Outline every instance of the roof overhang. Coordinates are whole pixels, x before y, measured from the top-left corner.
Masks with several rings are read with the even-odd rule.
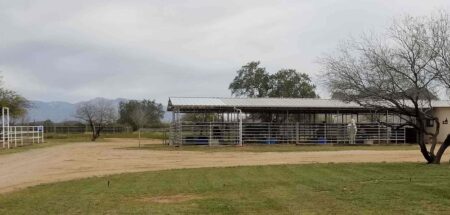
[[[355,103],[348,103],[337,100],[325,99],[293,98],[213,98],[191,97],[170,97],[168,105],[167,111],[192,112],[199,112],[203,113],[208,112],[233,112],[236,108],[246,112],[284,112],[288,111],[292,113],[299,112],[370,112],[370,111]]]

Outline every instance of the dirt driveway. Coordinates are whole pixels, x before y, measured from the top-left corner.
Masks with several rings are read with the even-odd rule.
[[[210,153],[206,152],[176,151],[129,150],[124,148],[137,145],[135,140],[124,140],[94,143],[89,142],[69,144],[32,150],[24,152],[4,155],[0,155],[0,194],[39,184],[96,176],[101,176],[118,173],[184,168],[215,167],[274,164],[294,164],[340,162],[414,162],[423,161],[419,151],[412,150],[398,151],[372,151],[366,150],[311,152],[266,152],[262,153],[242,152],[220,152]],[[443,160],[448,160],[448,155]],[[159,140],[154,142],[160,144]]]

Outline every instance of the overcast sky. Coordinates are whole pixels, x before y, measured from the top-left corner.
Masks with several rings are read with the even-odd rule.
[[[0,0],[0,69],[5,86],[32,100],[77,102],[95,97],[143,99],[150,98],[166,104],[168,96],[230,96],[228,86],[239,67],[252,60],[260,60],[271,74],[282,68],[291,68],[310,74],[317,83],[321,69],[316,60],[323,54],[332,51],[341,40],[367,31],[380,32],[396,17],[407,14],[422,15],[441,9],[450,10],[450,0],[365,1],[361,0],[346,1],[340,0],[283,1],[243,0],[203,1],[171,0],[151,1],[79,0],[75,1],[49,0],[38,1]],[[326,90],[320,87],[319,91],[322,97],[328,97]]]

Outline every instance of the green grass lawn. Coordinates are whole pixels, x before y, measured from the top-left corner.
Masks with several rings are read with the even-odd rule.
[[[64,138],[60,138],[54,139],[56,138],[45,139],[45,143],[37,143],[37,142],[33,144],[29,143],[27,143],[23,146],[13,147],[9,149],[0,147],[0,155],[23,152],[26,151],[34,149],[44,148],[49,147],[56,146],[69,143],[78,142],[88,141],[90,140],[81,136],[80,136],[78,137]],[[13,143],[12,146],[14,145]]]
[[[325,164],[214,168],[188,169],[115,175],[107,177],[93,178],[38,186],[0,196],[0,214],[446,214],[450,213],[450,165],[428,165],[412,163],[385,164]]]
[[[128,149],[145,150],[153,150],[176,151],[193,151],[216,152],[280,152],[323,151],[332,151],[355,150],[419,150],[417,145],[404,144],[394,145],[305,145],[283,144],[275,144],[271,145],[261,144],[244,145],[243,147],[233,146],[214,146],[210,147],[206,145],[188,145],[180,147],[171,146],[165,145],[150,145],[145,145],[141,148],[135,147],[131,147]]]
[[[6,149],[0,147],[0,155],[15,153],[27,151],[33,149],[42,148],[60,145],[69,143],[80,142],[91,142],[91,134],[86,133],[82,134],[66,134],[46,133],[44,137],[45,137],[45,142],[39,144],[35,143],[33,144],[27,143],[23,146],[18,147],[14,148]],[[101,137],[96,140],[96,142],[103,142],[107,141],[107,138],[138,138],[138,133],[117,133],[115,134],[102,134]],[[146,132],[141,135],[142,138],[157,139],[161,139],[165,138],[164,132]]]
[[[49,147],[56,146],[69,143],[80,142],[90,141],[90,136],[86,134],[70,134],[69,136],[65,134],[45,134],[45,139],[44,143],[40,143],[38,144],[37,142],[33,144],[27,143],[22,146],[17,147],[13,147],[9,149],[4,148],[0,148],[0,155],[15,153],[22,152],[34,149]],[[103,140],[105,139],[101,138],[97,141],[105,141]]]

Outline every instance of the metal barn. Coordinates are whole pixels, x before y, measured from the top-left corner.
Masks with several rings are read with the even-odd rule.
[[[338,100],[322,99],[276,98],[217,98],[171,97],[168,103],[168,111],[173,112],[170,130],[170,144],[174,145],[197,144],[213,145],[226,144],[317,144],[349,144],[348,125],[353,118],[356,122],[358,129],[356,137],[356,143],[365,144],[386,144],[393,143],[398,144],[407,142],[407,128],[394,128],[402,123],[401,118],[388,112],[378,112],[364,108],[355,103],[346,103]],[[189,114],[195,116],[195,120],[190,120]]]

